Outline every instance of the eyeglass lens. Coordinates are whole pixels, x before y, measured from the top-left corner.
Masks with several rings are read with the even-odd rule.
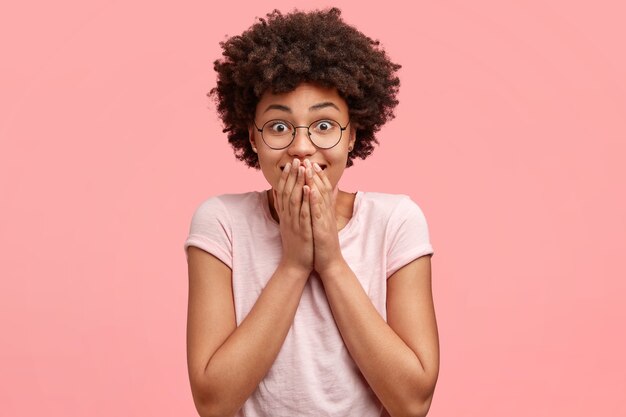
[[[317,147],[324,148],[330,148],[337,144],[341,138],[342,132],[342,128],[338,122],[331,119],[324,119],[313,122],[308,126],[295,126],[290,122],[282,120],[271,120],[265,123],[262,128],[262,136],[267,145],[273,148],[283,148],[289,146],[295,136],[296,128],[306,128],[310,139]]]

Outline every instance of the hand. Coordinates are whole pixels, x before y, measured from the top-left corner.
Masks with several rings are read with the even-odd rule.
[[[337,266],[345,261],[341,252],[338,234],[337,224],[335,214],[335,202],[338,189],[333,187],[323,170],[316,164],[312,165],[309,160],[305,160],[306,172],[306,183],[310,188],[310,207],[314,248],[314,269],[322,276],[329,270]]]
[[[280,230],[282,245],[282,256],[281,263],[286,266],[295,267],[309,273],[314,269],[314,255],[313,238],[309,199],[310,195],[310,187],[305,184],[305,167],[300,165],[300,161],[295,157],[293,163],[287,163],[283,170],[276,189],[272,189],[275,209],[279,218]]]

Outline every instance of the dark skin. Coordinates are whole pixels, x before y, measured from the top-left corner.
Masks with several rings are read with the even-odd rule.
[[[352,217],[354,208],[354,204],[356,193],[348,193],[341,191],[338,193],[335,210],[336,209],[337,230],[342,230]],[[278,223],[280,221],[273,204],[273,196],[270,189],[267,191],[271,215]]]
[[[423,256],[409,263],[387,278],[386,320],[379,314],[354,272],[343,257],[337,232],[352,218],[355,195],[339,190],[337,186],[346,165],[347,155],[354,143],[352,130],[334,148],[322,149],[315,147],[301,128],[289,147],[277,150],[266,147],[260,135],[250,128],[250,143],[258,153],[262,171],[272,188],[269,196],[272,215],[280,224],[283,256],[250,312],[238,327],[235,318],[231,270],[211,254],[190,247],[189,256],[190,296],[188,319],[188,340],[190,377],[197,408],[207,415],[233,415],[254,391],[267,373],[279,352],[292,324],[301,296],[313,270],[318,273],[337,327],[352,358],[370,387],[391,415],[425,415],[431,402],[439,367],[438,337],[431,291],[430,256]],[[305,127],[317,119],[332,118],[347,126],[348,105],[334,91],[311,85],[303,85],[284,95],[266,95],[257,108],[258,123],[280,118]],[[337,106],[319,109],[319,105],[329,101]],[[286,110],[267,109],[278,103]]]

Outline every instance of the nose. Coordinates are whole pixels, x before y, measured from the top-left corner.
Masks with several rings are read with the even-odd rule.
[[[295,157],[303,157],[312,155],[316,150],[315,146],[310,139],[308,135],[307,127],[297,127],[295,130],[295,136],[291,144],[289,145],[288,150],[289,155]]]

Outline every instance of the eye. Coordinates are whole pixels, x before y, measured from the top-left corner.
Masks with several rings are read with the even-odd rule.
[[[271,134],[276,135],[281,135],[289,133],[291,129],[290,125],[286,122],[278,120],[268,122],[265,126],[264,130]]]
[[[332,132],[338,127],[338,123],[332,120],[321,120],[313,123],[313,129],[316,133],[323,134],[327,134]]]

